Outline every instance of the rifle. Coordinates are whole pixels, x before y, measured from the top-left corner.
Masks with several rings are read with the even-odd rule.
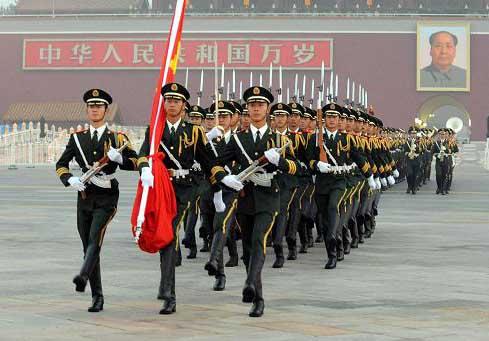
[[[264,155],[258,159],[254,161],[253,162],[253,163],[237,175],[237,179],[242,182],[252,175],[261,170],[267,165],[268,165],[268,161]],[[285,151],[288,146],[290,146],[291,142],[290,140],[276,151],[280,153],[280,154],[284,151]]]
[[[323,119],[322,121],[323,116],[322,109],[318,107],[317,111],[318,125],[318,131],[319,131],[317,139],[318,139],[319,153],[319,160],[326,163],[328,162],[326,152],[324,148],[323,126]]]
[[[80,177],[80,181],[84,184],[86,184],[108,164],[110,160],[108,156],[106,155],[94,163],[91,168]],[[120,153],[129,146],[129,142],[126,142],[125,144],[118,149],[116,150]],[[83,190],[81,193],[82,199],[86,200],[86,194]]]

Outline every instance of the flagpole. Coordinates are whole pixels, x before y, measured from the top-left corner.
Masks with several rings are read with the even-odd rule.
[[[282,67],[280,64],[279,69],[279,84],[278,97],[278,101],[279,103],[283,101],[283,86],[282,71]]]
[[[200,106],[201,102],[201,98],[203,95],[203,85],[204,71],[202,68],[201,73],[200,84],[198,96],[197,101],[197,105]]]
[[[189,69],[187,66],[186,70],[185,81],[185,87],[188,88],[188,81],[189,73]]]
[[[215,109],[214,115],[215,125],[217,128],[218,124],[218,109],[219,95],[218,68],[218,55],[217,50],[218,52],[218,46],[216,41],[215,43],[215,47],[216,55],[214,67],[214,73],[215,81],[214,83],[215,87],[214,92],[215,90],[215,97],[214,101]],[[222,72],[224,75],[224,70]]]
[[[239,103],[241,103],[241,98],[243,91],[243,81],[240,81],[240,89],[239,87],[240,91],[238,99],[239,97]]]
[[[232,78],[232,100],[235,100],[236,96],[236,82],[235,73],[235,69],[233,69]]]
[[[153,109],[152,116],[155,116],[154,122],[159,122],[163,104],[163,97],[161,94],[161,89],[167,82],[172,59],[175,54],[175,50],[180,46],[177,43],[178,35],[181,27],[182,27],[185,14],[185,8],[186,0],[177,0],[177,3],[175,7],[175,13],[172,20],[169,37],[167,41],[166,52],[167,52],[165,61],[162,67],[163,75],[160,74],[160,78],[159,78],[153,103]],[[142,226],[145,220],[145,214],[150,186],[143,186],[143,190],[135,228],[135,239],[137,243],[142,232]],[[155,151],[155,143],[157,124],[154,124],[153,129],[150,133],[151,138],[150,149],[150,155],[154,155]],[[153,158],[149,158],[148,162],[150,170],[152,171]],[[155,106],[157,102],[156,111],[154,113]],[[166,122],[163,122],[163,129]],[[156,98],[158,99],[156,103]]]
[[[312,79],[311,90],[310,107],[312,110],[314,100],[315,88],[315,79]]]

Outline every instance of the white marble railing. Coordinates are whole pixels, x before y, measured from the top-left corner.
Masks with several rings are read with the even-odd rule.
[[[64,150],[69,138],[70,133],[83,129],[80,125],[76,128],[65,129],[57,128],[53,125],[50,130],[45,124],[44,134],[41,138],[40,122],[35,125],[32,122],[28,124],[15,125],[4,127],[3,133],[0,133],[0,166],[9,166],[14,167],[20,165],[30,166],[54,164],[59,158]],[[145,127],[128,127],[111,125],[109,128],[115,131],[121,131],[128,135],[134,149],[138,151],[141,144],[144,139]]]

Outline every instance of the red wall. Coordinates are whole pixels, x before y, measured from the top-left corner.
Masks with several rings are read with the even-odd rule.
[[[334,38],[334,70],[341,76],[340,91],[344,94],[347,76],[368,87],[369,102],[373,104],[386,124],[391,126],[406,127],[414,121],[415,113],[428,98],[444,93],[416,92],[416,33],[405,34],[371,33],[353,34],[306,35],[308,37]],[[0,48],[2,55],[0,86],[0,113],[4,113],[10,104],[15,102],[64,101],[81,100],[81,96],[87,88],[100,87],[108,90],[121,107],[123,123],[130,125],[139,125],[146,124],[150,112],[152,91],[158,74],[157,70],[132,71],[106,70],[96,71],[22,71],[22,51],[24,38],[46,38],[50,36],[40,36],[1,35],[0,40]],[[489,35],[472,35],[471,68],[471,93],[448,93],[465,106],[471,115],[472,123],[472,140],[486,139],[486,118],[489,112],[487,91],[489,87],[489,76],[487,63],[489,52]],[[134,37],[157,37],[153,35],[110,35],[102,36],[94,34],[89,36],[71,35],[57,35],[52,38],[84,38],[107,37],[127,38]],[[200,70],[192,70],[189,77],[189,86],[194,97],[200,80]],[[204,104],[208,104],[213,84],[213,72],[206,71],[206,81],[209,91],[205,92]],[[237,72],[237,79],[243,79],[244,89],[249,83],[249,71]],[[295,71],[288,71],[283,76],[289,78],[289,85],[292,89]],[[309,80],[313,75],[318,83],[319,73],[306,72]],[[181,69],[177,79],[182,83],[186,72]],[[268,79],[268,71],[259,71],[263,73],[264,79]],[[259,73],[255,71],[253,80],[258,81]],[[206,38],[213,37],[209,34],[204,34]],[[279,79],[276,72],[273,79]],[[289,35],[297,38],[297,33]],[[300,80],[304,72],[299,72]]]

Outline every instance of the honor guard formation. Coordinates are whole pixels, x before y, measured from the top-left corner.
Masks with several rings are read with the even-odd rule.
[[[56,171],[62,183],[78,192],[77,211],[77,227],[83,247],[84,259],[79,272],[73,279],[76,291],[83,292],[89,282],[93,299],[89,312],[100,312],[104,306],[101,276],[100,255],[107,226],[116,214],[119,194],[115,170],[139,171],[141,184],[150,188],[158,180],[151,171],[150,163],[162,162],[168,171],[176,202],[176,213],[172,225],[174,236],[170,244],[159,250],[161,277],[156,297],[164,302],[159,314],[176,313],[175,267],[182,265],[182,248],[187,249],[186,259],[197,258],[197,237],[202,239],[201,253],[207,253],[202,275],[195,280],[205,280],[205,274],[214,278],[213,291],[223,291],[226,287],[226,267],[235,267],[242,261],[247,269],[243,279],[242,302],[252,304],[249,316],[260,317],[264,314],[266,285],[262,280],[266,254],[274,257],[273,270],[307,257],[308,248],[325,247],[325,269],[332,271],[352,252],[374,236],[381,195],[397,183],[407,179],[407,192],[414,195],[430,178],[432,159],[436,160],[436,194],[445,195],[449,193],[458,149],[454,131],[447,129],[431,129],[411,127],[407,130],[386,127],[371,107],[348,100],[341,106],[333,95],[315,110],[293,97],[284,101],[280,92],[276,101],[270,89],[253,85],[242,93],[242,101],[221,100],[217,97],[209,108],[205,109],[198,104],[191,104],[189,90],[179,83],[169,83],[162,87],[166,120],[159,148],[164,158],[151,157],[149,128],[138,154],[124,133],[109,130],[105,122],[105,112],[113,100],[108,93],[100,89],[90,89],[83,96],[90,125],[89,129],[72,134],[64,152],[56,165]],[[74,158],[84,173],[78,178],[70,172],[69,165]],[[241,239],[242,254],[238,254],[238,244]]]

